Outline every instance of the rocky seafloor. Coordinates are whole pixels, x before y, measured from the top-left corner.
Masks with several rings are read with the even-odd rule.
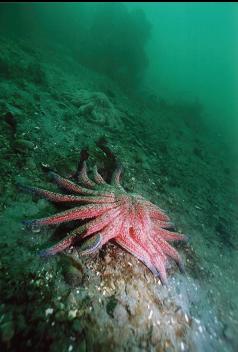
[[[1,351],[156,351],[235,351],[238,345],[237,333],[238,323],[237,281],[238,250],[237,235],[238,224],[237,211],[237,166],[229,154],[229,150],[217,133],[206,125],[200,105],[181,103],[169,103],[149,92],[141,92],[139,96],[126,95],[113,81],[78,64],[65,48],[40,46],[34,49],[31,42],[0,38],[0,146],[1,150],[0,205],[0,321]],[[74,173],[82,150],[87,150],[90,165],[95,164],[110,169],[110,164],[102,144],[120,159],[125,169],[123,184],[127,190],[141,194],[167,211],[176,225],[176,229],[189,237],[189,243],[176,246],[185,263],[186,275],[179,273],[175,265],[169,268],[169,287],[163,287],[141,262],[112,243],[107,245],[96,255],[81,258],[76,248],[51,258],[43,259],[38,256],[38,252],[63,235],[55,228],[46,228],[37,233],[31,232],[23,227],[22,220],[46,216],[57,211],[55,206],[44,200],[35,198],[20,192],[16,186],[19,181],[49,189],[55,189],[44,174],[44,168],[49,167],[64,176]]]

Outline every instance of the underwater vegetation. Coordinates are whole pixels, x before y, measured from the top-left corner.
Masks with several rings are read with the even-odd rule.
[[[25,186],[21,186],[22,189],[56,203],[65,203],[70,205],[79,203],[88,204],[79,207],[75,207],[52,216],[36,220],[30,220],[23,222],[34,230],[40,226],[59,224],[76,220],[93,219],[88,222],[81,225],[69,233],[65,238],[55,245],[42,252],[41,255],[46,256],[53,255],[66,249],[74,245],[78,241],[90,237],[79,250],[81,255],[94,253],[110,240],[115,240],[115,242],[132,254],[145,264],[155,276],[158,276],[163,284],[167,283],[166,266],[169,258],[173,259],[183,272],[183,266],[182,261],[178,253],[168,242],[185,240],[185,236],[166,230],[172,227],[169,217],[159,208],[139,195],[128,193],[124,190],[120,183],[120,178],[122,170],[121,166],[117,167],[112,176],[111,184],[108,184],[100,174],[95,166],[93,170],[93,180],[88,177],[86,162],[84,159],[81,169],[78,174],[77,180],[81,185],[75,183],[69,179],[66,179],[53,172],[49,172],[51,177],[59,187],[72,194],[61,194],[34,187]]]

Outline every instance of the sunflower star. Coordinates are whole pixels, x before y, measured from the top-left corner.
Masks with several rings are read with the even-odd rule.
[[[67,234],[65,238],[53,246],[43,251],[42,255],[53,255],[75,244],[78,239],[82,239],[89,238],[81,248],[81,254],[90,254],[101,248],[104,244],[113,239],[118,244],[140,260],[149,268],[154,275],[159,276],[162,283],[167,283],[166,265],[169,258],[174,259],[182,272],[183,266],[181,258],[178,252],[167,242],[185,240],[185,236],[179,233],[171,232],[169,229],[172,225],[168,216],[158,207],[141,196],[133,193],[126,192],[120,183],[121,167],[116,168],[112,176],[111,184],[107,183],[99,173],[96,166],[93,168],[93,180],[88,177],[86,162],[85,160],[78,176],[78,183],[75,183],[68,179],[64,178],[53,172],[49,174],[59,187],[73,194],[61,194],[34,187],[21,186],[22,189],[56,203],[84,203],[88,205],[81,205],[45,218],[33,220],[24,221],[25,224],[33,228],[38,226],[59,224],[75,220],[79,220],[92,219]]]

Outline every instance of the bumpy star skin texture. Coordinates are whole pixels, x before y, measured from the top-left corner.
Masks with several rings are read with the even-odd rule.
[[[95,252],[110,240],[114,240],[118,244],[144,263],[151,271],[154,275],[159,276],[162,283],[167,283],[166,266],[169,258],[173,259],[177,264],[182,272],[183,266],[181,258],[178,252],[167,242],[184,240],[187,238],[182,234],[169,231],[172,225],[168,216],[158,207],[141,196],[136,194],[126,192],[120,184],[121,168],[119,167],[113,172],[111,183],[107,184],[95,166],[93,170],[93,180],[88,177],[86,162],[84,162],[78,177],[78,183],[75,183],[68,179],[64,178],[53,172],[50,172],[50,176],[59,187],[72,194],[61,194],[34,187],[22,186],[22,189],[56,203],[67,203],[71,205],[75,203],[84,203],[84,204],[45,218],[34,220],[29,220],[24,222],[27,226],[36,227],[46,225],[53,225],[78,220],[90,219],[90,220],[72,231],[62,240],[55,245],[40,253],[46,256],[55,254],[75,244],[78,240],[88,238],[79,251],[83,254],[89,254]]]

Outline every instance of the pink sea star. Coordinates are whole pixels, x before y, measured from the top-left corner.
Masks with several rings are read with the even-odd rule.
[[[159,276],[162,283],[167,283],[166,266],[168,258],[172,258],[178,265],[181,271],[183,267],[181,258],[178,252],[167,242],[174,241],[185,240],[185,236],[179,233],[172,232],[168,229],[172,227],[169,217],[158,207],[141,196],[133,193],[127,193],[123,188],[120,183],[121,168],[119,167],[113,172],[111,183],[107,184],[95,166],[93,170],[93,180],[88,177],[86,164],[85,160],[78,176],[79,183],[75,183],[68,179],[64,178],[53,172],[49,173],[58,186],[71,193],[70,195],[51,192],[40,188],[24,186],[23,189],[54,202],[70,203],[86,203],[87,205],[78,206],[46,218],[25,221],[24,223],[33,227],[37,226],[58,224],[75,220],[92,219],[82,224],[71,232],[62,240],[55,245],[43,251],[43,255],[53,255],[75,244],[78,239],[84,239],[89,237],[87,244],[81,252],[83,254],[88,254],[94,252],[110,240],[114,240],[118,244],[136,257],[141,261],[151,270],[154,275]]]

